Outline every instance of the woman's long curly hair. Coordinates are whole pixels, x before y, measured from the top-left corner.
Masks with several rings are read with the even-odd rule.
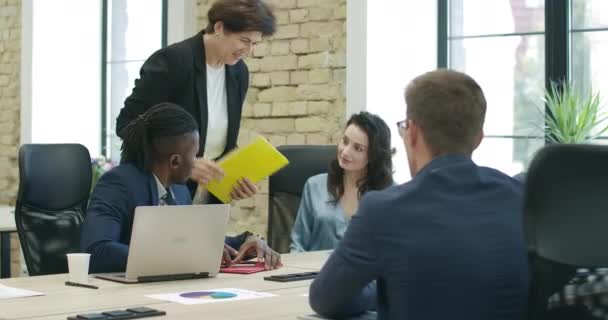
[[[364,111],[352,115],[345,126],[347,127],[352,124],[356,126],[366,133],[368,140],[368,162],[366,175],[357,182],[359,193],[359,198],[366,192],[370,190],[381,190],[393,184],[393,170],[392,157],[395,151],[391,146],[391,135],[390,130],[386,123],[379,116]],[[340,166],[338,160],[334,159],[330,164],[328,174],[327,188],[332,197],[331,203],[335,205],[344,194],[344,171]]]

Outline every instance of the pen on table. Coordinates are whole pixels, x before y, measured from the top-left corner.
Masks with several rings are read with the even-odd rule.
[[[93,285],[87,284],[78,283],[76,282],[67,281],[66,280],[65,285],[70,286],[80,287],[92,289],[98,289],[98,287]]]

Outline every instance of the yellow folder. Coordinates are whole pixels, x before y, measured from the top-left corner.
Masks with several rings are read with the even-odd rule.
[[[223,202],[227,203],[232,200],[231,193],[238,180],[247,177],[251,182],[256,183],[272,174],[288,164],[289,162],[278,150],[262,137],[258,136],[250,144],[234,150],[218,161],[218,165],[224,170],[224,177],[221,181],[214,180],[206,185],[207,190]]]

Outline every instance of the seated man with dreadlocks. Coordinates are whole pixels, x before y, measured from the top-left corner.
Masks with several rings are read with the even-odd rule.
[[[94,273],[109,272],[124,272],[126,267],[135,207],[140,206],[167,205],[188,205],[192,203],[188,188],[184,185],[190,175],[199,147],[199,137],[197,125],[193,117],[181,107],[172,103],[162,103],[153,107],[126,126],[122,131],[123,142],[121,150],[122,163],[102,176],[93,191],[81,233],[81,250],[91,254],[90,271]],[[223,260],[228,265],[242,259],[245,256],[256,256],[264,259],[267,268],[272,269],[281,265],[279,254],[269,248],[263,240],[247,232],[235,237],[226,237]]]

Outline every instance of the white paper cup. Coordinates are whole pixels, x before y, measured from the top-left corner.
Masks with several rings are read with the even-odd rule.
[[[90,254],[86,253],[71,253],[67,254],[69,273],[69,281],[79,283],[88,283],[89,279],[88,275],[89,269]]]

